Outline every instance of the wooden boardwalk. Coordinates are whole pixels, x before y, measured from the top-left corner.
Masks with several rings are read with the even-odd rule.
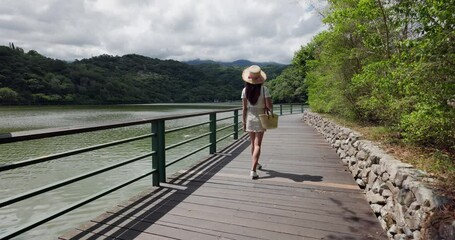
[[[249,176],[251,161],[249,143],[245,137],[220,153],[209,157],[187,171],[182,171],[169,178],[167,183],[158,188],[152,188],[141,195],[119,205],[112,210],[60,237],[61,239],[277,239],[387,239],[386,235],[351,175],[342,164],[335,152],[315,130],[302,122],[300,114],[280,117],[279,128],[266,132],[260,161],[264,169],[258,172],[260,178],[252,181]]]

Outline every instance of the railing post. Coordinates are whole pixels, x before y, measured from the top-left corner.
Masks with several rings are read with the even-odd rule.
[[[210,149],[210,154],[214,154],[216,151],[216,113],[210,113],[210,144],[211,142]]]
[[[159,162],[158,155],[158,137],[159,133],[158,130],[158,126],[157,121],[153,121],[155,122],[152,122],[151,130],[154,135],[152,135],[152,152],[154,152],[154,154],[152,156],[152,168],[156,170],[155,171],[152,175],[152,185],[158,187],[159,185],[159,177],[158,166]]]
[[[303,102],[301,105],[301,113],[305,112],[304,111]]]
[[[152,167],[158,171],[153,174],[153,186],[159,186],[159,182],[166,182],[165,163],[165,133],[164,120],[159,120],[152,122],[152,133],[154,133],[154,136],[152,136],[152,151],[155,151],[155,153],[152,157]]]
[[[238,110],[234,110],[234,137],[233,135],[234,140],[237,140],[238,138]]]
[[[292,114],[293,113],[292,104],[291,102],[290,107],[290,114]]]
[[[283,111],[282,104],[280,104],[280,115],[283,115]]]

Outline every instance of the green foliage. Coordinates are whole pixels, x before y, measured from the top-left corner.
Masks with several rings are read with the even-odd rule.
[[[318,35],[294,57],[293,62],[299,70],[299,74],[305,77],[305,83],[308,89],[308,102],[314,111],[337,114],[359,121],[385,125],[392,129],[396,129],[406,142],[446,149],[454,150],[455,131],[453,102],[455,98],[455,68],[453,60],[455,56],[455,19],[453,15],[455,8],[453,1],[436,0],[434,1],[414,0],[392,1],[384,0],[331,0],[323,21],[330,26],[328,30]],[[305,59],[308,53],[311,52],[312,59]]]
[[[272,94],[273,102],[282,103],[298,103],[296,102],[305,103],[307,100],[307,93],[304,83],[304,77],[298,73],[298,69],[296,67],[290,66],[283,71],[278,77],[268,82],[267,84],[273,94]]]
[[[381,123],[392,124],[399,114],[397,111],[403,111],[401,104],[397,102],[401,95],[393,74],[392,73],[392,67],[390,61],[386,60],[372,63],[364,67],[362,72],[353,76],[352,80],[347,89],[347,90],[353,97],[357,118],[363,122]],[[396,107],[397,103],[399,107]]]
[[[405,140],[411,143],[416,143],[422,145],[439,146],[453,151],[455,147],[455,127],[454,129],[455,110],[445,111],[437,106],[433,106],[424,104],[419,104],[414,111],[409,114],[402,116],[401,126]]]
[[[3,102],[11,104],[15,103],[18,101],[18,97],[19,97],[18,93],[11,89],[7,87],[3,87],[5,88],[0,88],[0,102]]]
[[[306,74],[308,70],[308,66],[307,64],[309,61],[314,59],[313,56],[314,47],[311,45],[302,48],[294,54],[294,58],[291,65],[287,67],[281,71],[270,71],[273,72],[281,72],[281,74],[265,84],[271,89],[272,93],[273,102],[282,103],[307,103],[308,100],[307,87],[305,83],[306,79]]]
[[[445,152],[437,150],[431,154],[428,160],[430,160],[430,170],[444,173],[453,178],[455,171],[455,165],[453,162],[453,160],[450,155],[449,155]],[[450,185],[449,186],[453,187],[454,185],[449,182],[446,183]]]
[[[57,103],[61,102],[62,98],[60,95],[55,94],[47,95],[42,93],[38,93],[36,94],[32,94],[33,102],[39,104],[46,104]]]
[[[336,46],[341,37],[340,33],[326,31],[316,36],[311,44],[311,48],[315,49],[311,51],[314,59],[306,61],[307,70],[306,83],[308,90],[308,101],[311,107],[316,111],[328,113],[334,113],[346,115],[350,115],[347,109],[351,109],[352,97],[347,92],[342,90],[350,80],[355,71],[355,63],[348,63],[347,58],[348,52]],[[333,51],[326,51],[322,49],[333,49]]]

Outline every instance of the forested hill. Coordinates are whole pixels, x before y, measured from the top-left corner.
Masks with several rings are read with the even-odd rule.
[[[243,83],[241,79],[242,66],[226,66],[215,63],[192,65],[172,60],[161,60],[133,54],[118,56],[102,55],[88,59],[78,60],[71,63],[46,57],[33,50],[26,53],[20,48],[0,46],[0,104],[6,105],[15,104],[95,104],[140,103],[199,102],[227,101],[239,100]],[[282,65],[269,65],[263,67],[270,79],[279,75],[286,66]]]

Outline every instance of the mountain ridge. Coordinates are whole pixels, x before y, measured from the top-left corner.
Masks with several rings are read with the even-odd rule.
[[[254,62],[249,60],[243,59],[236,60],[231,62],[220,61],[216,61],[207,59],[203,60],[199,59],[193,59],[195,60],[183,61],[181,62],[191,65],[212,64],[216,64],[224,66],[232,66],[245,67],[253,65],[266,66],[274,65],[279,66],[284,66],[289,65],[275,62]]]

